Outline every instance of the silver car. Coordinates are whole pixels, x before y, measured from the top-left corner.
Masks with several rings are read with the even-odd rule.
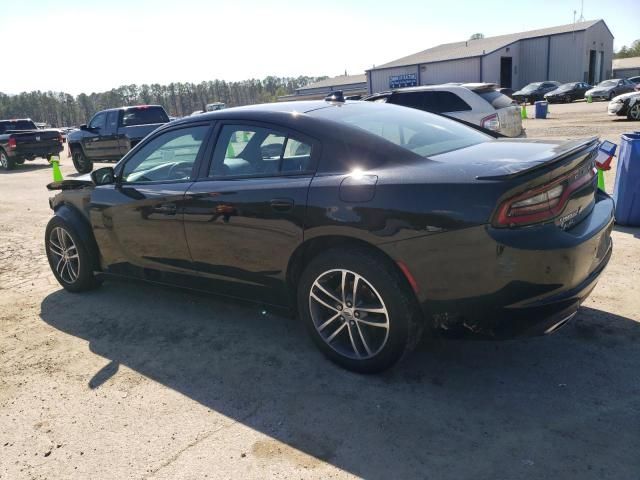
[[[602,81],[594,87],[586,92],[584,96],[586,100],[590,95],[594,100],[598,99],[611,101],[615,97],[624,93],[632,92],[634,90],[635,84],[624,77],[620,79],[613,79]]]
[[[455,84],[448,84],[403,88],[371,95],[363,100],[368,101],[391,103],[456,118],[501,134],[510,137],[523,136],[524,132],[519,108],[513,100],[497,90],[499,86],[489,83],[477,83]]]

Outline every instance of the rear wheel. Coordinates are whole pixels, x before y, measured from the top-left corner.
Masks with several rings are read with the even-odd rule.
[[[379,372],[392,366],[418,343],[422,334],[423,322],[415,299],[400,274],[378,256],[365,250],[351,248],[330,250],[313,259],[303,272],[298,288],[298,305],[300,317],[307,327],[318,348],[330,359],[344,368],[361,373]]]
[[[636,102],[633,106],[630,107],[627,113],[627,118],[630,120],[640,120],[640,102]]]
[[[15,160],[11,158],[9,158],[7,154],[2,150],[0,150],[0,165],[6,170],[13,170],[15,167]]]
[[[73,226],[58,216],[54,216],[48,223],[45,233],[45,246],[48,259],[52,272],[60,284],[67,290],[73,292],[79,292],[94,289],[102,283],[94,274],[94,269],[97,264],[97,260],[78,235]]]
[[[93,168],[93,162],[85,156],[81,148],[78,148],[73,151],[72,159],[74,166],[79,173],[85,174],[91,172]]]
[[[608,94],[608,100],[610,101],[615,97],[615,93],[613,91]]]
[[[25,159],[23,158],[19,159],[16,159],[15,162],[17,165],[21,165],[25,163]]]

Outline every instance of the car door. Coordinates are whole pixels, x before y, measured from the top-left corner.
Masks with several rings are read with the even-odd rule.
[[[210,132],[209,122],[179,126],[159,132],[145,140],[143,145],[116,168],[116,184],[97,187],[91,196],[90,218],[101,253],[103,264],[110,272],[127,274],[152,279],[160,272],[186,272],[191,270],[191,260],[183,227],[183,207],[185,192],[193,180],[197,165]]]
[[[191,185],[187,192],[184,209],[185,234],[196,272],[212,291],[229,295],[252,298],[263,302],[281,304],[287,301],[284,286],[288,262],[295,249],[302,243],[307,194],[319,153],[319,143],[302,134],[267,124],[248,122],[236,123],[222,123],[217,128],[217,138],[209,169],[203,173],[203,177]]]
[[[91,159],[103,158],[101,150],[102,145],[101,142],[101,137],[104,133],[106,124],[107,112],[97,112],[89,122],[82,138],[83,149],[86,156]]]
[[[98,140],[101,158],[116,159],[120,158],[120,152],[118,138],[118,117],[120,113],[117,109],[116,110],[108,111],[106,119],[106,125],[99,141]]]

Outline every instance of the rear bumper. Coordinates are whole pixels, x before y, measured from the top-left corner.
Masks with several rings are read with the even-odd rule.
[[[612,245],[610,233],[613,225],[613,200],[605,194],[599,193],[593,209],[582,221],[566,231],[552,225],[514,229],[496,229],[486,225],[407,240],[387,249],[391,256],[404,262],[409,268],[418,286],[418,300],[426,317],[436,329],[468,332],[499,338],[550,333],[557,324],[574,314],[594,288],[611,255]]]
[[[36,147],[30,147],[26,149],[20,148],[19,146],[15,149],[8,149],[7,154],[10,158],[20,159],[24,158],[41,157],[45,158],[49,155],[57,155],[62,151],[64,147],[60,144],[56,142],[55,144],[45,145],[40,146]]]

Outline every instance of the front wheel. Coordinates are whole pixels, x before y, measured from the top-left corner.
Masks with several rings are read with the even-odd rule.
[[[80,148],[73,150],[72,159],[74,166],[79,173],[83,174],[90,173],[93,169],[93,162],[89,159],[88,159]]]
[[[8,156],[4,151],[0,150],[0,165],[6,170],[12,170],[14,169],[16,164],[14,159],[8,157]]]
[[[608,94],[608,100],[610,101],[615,97],[615,93],[613,91]]]
[[[73,226],[58,216],[54,216],[49,222],[45,231],[45,246],[48,259],[52,272],[60,284],[67,290],[73,292],[79,292],[94,289],[102,283],[93,273],[98,261],[77,233]]]
[[[384,370],[392,366],[406,353],[412,350],[421,338],[423,323],[416,301],[401,274],[389,263],[369,251],[349,248],[330,250],[313,259],[303,272],[298,288],[298,305],[300,317],[307,327],[316,345],[330,360],[347,369],[361,373],[372,373]]]
[[[627,113],[627,118],[630,120],[636,120],[636,121],[640,120],[640,102],[636,102],[633,106],[630,107]]]

